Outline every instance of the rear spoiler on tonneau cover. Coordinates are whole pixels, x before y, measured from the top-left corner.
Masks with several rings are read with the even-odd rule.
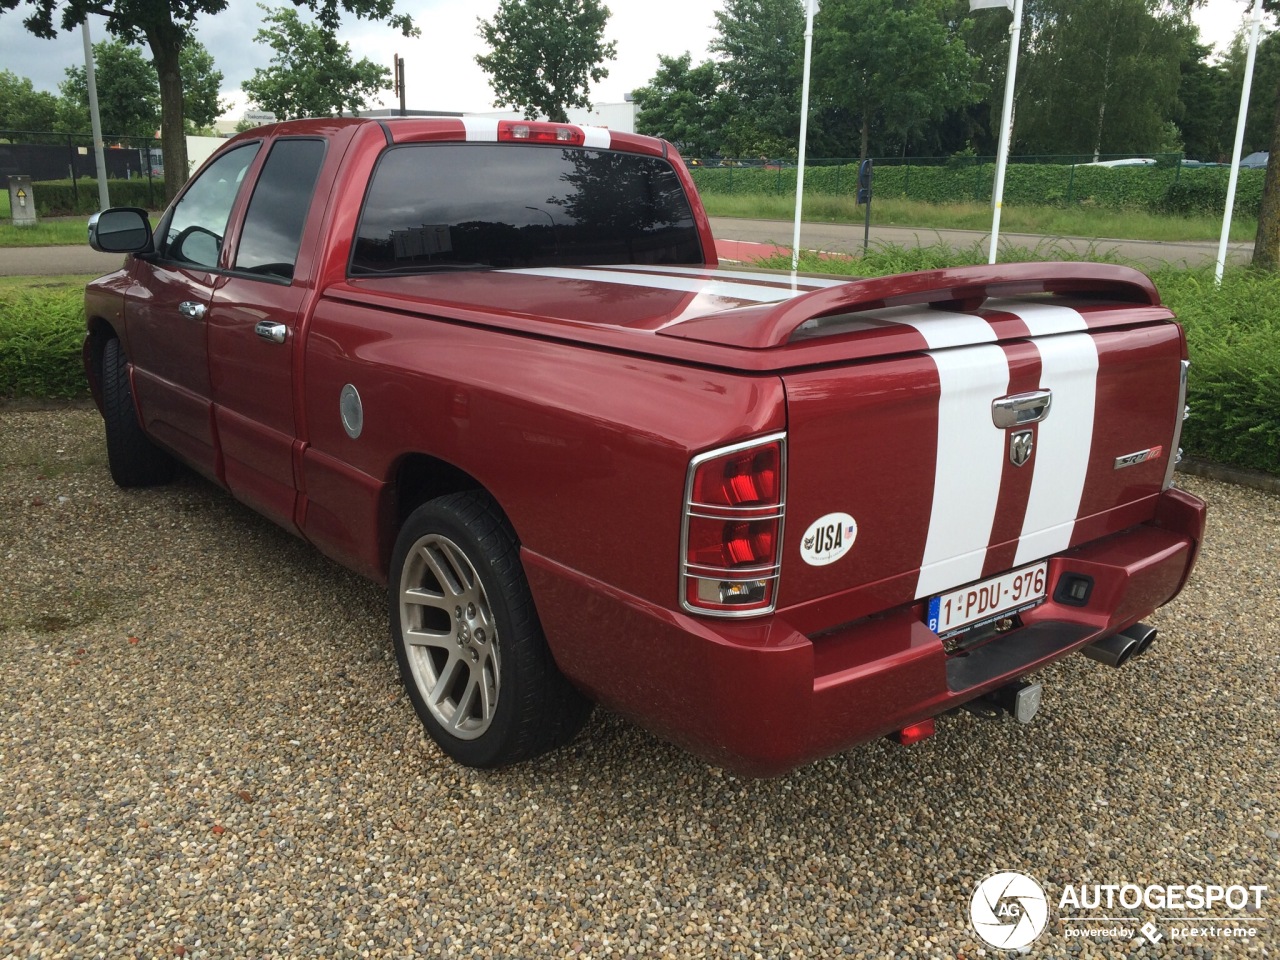
[[[785,346],[800,327],[818,318],[910,305],[964,312],[977,311],[988,298],[1049,294],[1115,301],[1158,308],[1161,302],[1156,288],[1145,274],[1125,266],[1080,262],[1059,263],[1038,262],[1028,263],[959,267],[859,280],[806,293],[765,308],[756,307],[698,317],[661,329],[660,335],[713,343],[728,343],[756,350]]]

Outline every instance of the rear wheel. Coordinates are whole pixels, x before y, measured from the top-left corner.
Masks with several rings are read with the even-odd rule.
[[[432,738],[454,759],[471,767],[497,767],[537,756],[569,741],[588,718],[592,705],[560,674],[547,647],[520,563],[515,535],[491,498],[478,492],[447,495],[422,505],[408,517],[396,542],[389,581],[389,611],[393,638],[404,684],[418,715]]]
[[[149,486],[168,482],[174,475],[175,463],[169,455],[154,445],[143,431],[139,423],[129,378],[127,363],[119,340],[113,337],[104,346],[102,365],[103,408],[109,469],[113,480],[120,487]]]

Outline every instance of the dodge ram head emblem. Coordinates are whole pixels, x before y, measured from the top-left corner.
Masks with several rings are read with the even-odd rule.
[[[1032,453],[1034,445],[1034,432],[1030,430],[1024,430],[1011,433],[1009,447],[1009,459],[1016,466],[1020,467],[1026,464]]]
[[[1029,425],[1047,419],[1052,403],[1052,392],[1046,388],[1030,392],[996,399],[992,403],[992,419],[995,426],[1002,430]],[[1016,466],[1020,467],[1026,464],[1032,455],[1034,444],[1034,430],[1022,429],[1011,433],[1009,441],[1009,459]]]

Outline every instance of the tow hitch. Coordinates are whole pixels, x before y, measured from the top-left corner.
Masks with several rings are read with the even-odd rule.
[[[1026,724],[1030,723],[1039,710],[1042,699],[1042,684],[1018,680],[1005,685],[965,704],[964,708],[975,715],[993,719],[1004,713],[1012,715],[1019,723]]]

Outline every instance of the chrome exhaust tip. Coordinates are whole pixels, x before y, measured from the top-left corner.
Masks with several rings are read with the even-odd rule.
[[[1133,656],[1143,655],[1155,640],[1158,632],[1156,628],[1142,623],[1137,623],[1123,631],[1121,635],[1133,639],[1137,645]]]
[[[1081,652],[1089,658],[1112,667],[1121,667],[1138,652],[1138,641],[1124,633],[1118,633],[1100,639],[1082,648]]]

